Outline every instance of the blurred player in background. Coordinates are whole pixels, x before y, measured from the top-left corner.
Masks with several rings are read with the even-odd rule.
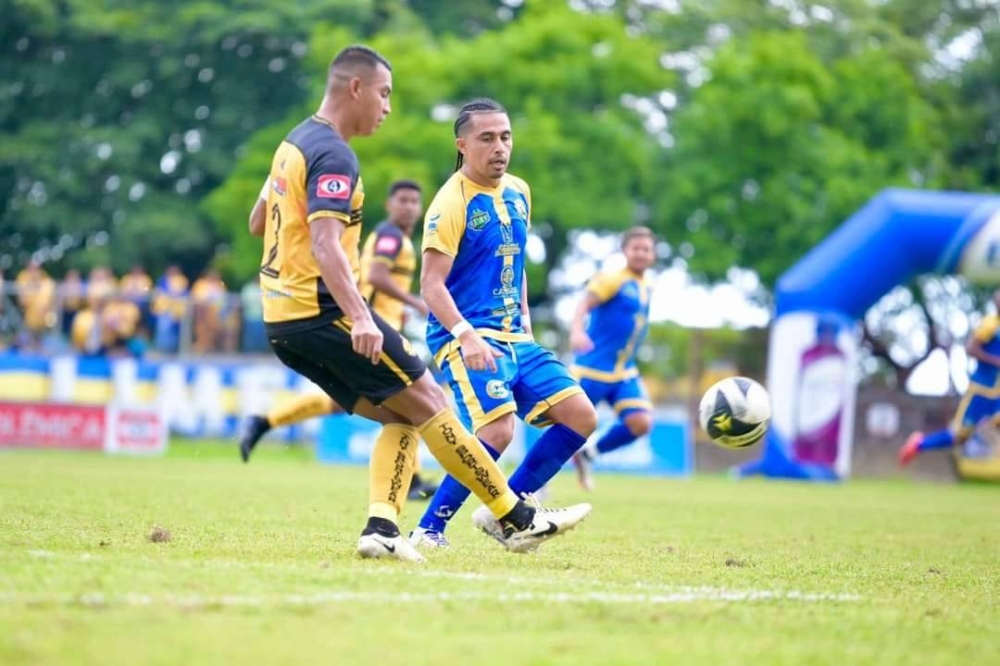
[[[405,306],[409,306],[424,315],[428,312],[422,297],[410,293],[416,266],[416,256],[411,237],[422,212],[422,195],[420,186],[413,180],[397,180],[390,186],[385,206],[388,217],[368,235],[361,255],[361,293],[375,312],[397,331],[402,332],[406,317]],[[241,455],[245,463],[261,438],[273,428],[292,425],[312,418],[344,411],[326,394],[312,394],[298,397],[264,415],[253,415],[247,418],[240,442]],[[437,489],[437,485],[422,478],[417,455],[407,499],[428,499]],[[263,236],[269,183],[269,178],[250,215],[249,226],[251,235]]]
[[[987,314],[969,340],[966,347],[968,355],[976,360],[976,367],[970,376],[969,384],[949,428],[928,434],[917,432],[911,434],[899,452],[899,464],[904,466],[910,463],[923,451],[963,446],[983,419],[992,418],[994,426],[1000,426],[1000,341],[1000,314]],[[993,305],[1000,313],[1000,288],[993,293]]]
[[[330,64],[323,100],[317,112],[292,129],[275,151],[271,167],[260,281],[265,325],[271,349],[283,364],[314,382],[345,410],[382,424],[370,458],[368,519],[357,541],[357,553],[364,558],[393,558],[420,563],[425,558],[399,533],[398,519],[406,500],[404,484],[410,479],[420,437],[442,466],[476,494],[500,526],[496,537],[509,551],[532,551],[543,542],[574,527],[582,518],[580,506],[557,511],[528,505],[511,490],[506,478],[485,450],[449,407],[446,396],[410,345],[367,304],[357,288],[360,274],[360,239],[364,193],[358,159],[347,141],[374,133],[389,113],[393,79],[388,61],[369,47],[354,46],[343,49]]]
[[[591,463],[598,456],[629,444],[650,431],[652,423],[651,404],[636,364],[636,354],[647,333],[651,287],[644,274],[655,262],[655,236],[648,227],[634,227],[623,234],[622,249],[626,259],[626,266],[619,270],[600,273],[591,280],[573,318],[570,333],[570,345],[576,356],[571,370],[594,405],[604,401],[615,410],[619,419],[595,444],[583,447],[574,457],[581,486],[590,491],[593,487]]]
[[[556,355],[533,341],[528,310],[524,258],[531,213],[531,193],[526,182],[506,172],[512,149],[512,132],[505,108],[491,99],[482,99],[463,105],[454,126],[458,155],[456,171],[439,190],[425,217],[421,291],[431,310],[426,341],[454,393],[463,420],[496,459],[514,438],[515,414],[534,426],[553,423],[533,447],[510,479],[510,488],[522,497],[540,490],[585,442],[596,426],[596,412],[582,390]],[[441,547],[449,545],[443,534],[447,523],[468,497],[469,489],[447,476],[411,536],[414,546]],[[484,506],[473,513],[473,524],[496,539],[502,535],[499,524]],[[590,511],[590,504],[574,506],[572,520],[579,523]]]

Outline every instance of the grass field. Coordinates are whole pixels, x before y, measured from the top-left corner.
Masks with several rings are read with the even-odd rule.
[[[917,664],[1000,663],[1000,488],[918,484],[904,480],[823,486],[702,477],[688,480],[601,477],[591,518],[578,530],[529,556],[514,556],[472,530],[467,509],[455,519],[451,550],[432,553],[424,566],[357,560],[352,550],[364,517],[367,478],[363,469],[320,466],[302,451],[273,447],[244,468],[229,447],[186,444],[159,460],[109,458],[86,454],[22,452],[0,453],[0,664],[189,664],[194,663],[463,664]],[[584,499],[566,474],[554,484],[554,504]],[[156,524],[171,532],[167,543],[148,540]],[[420,505],[411,505],[404,520],[407,528],[417,519]]]

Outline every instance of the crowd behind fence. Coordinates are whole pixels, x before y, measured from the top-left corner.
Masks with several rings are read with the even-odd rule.
[[[84,355],[132,355],[161,354],[266,353],[268,349],[262,318],[259,284],[255,279],[232,292],[214,269],[208,268],[192,281],[176,266],[169,267],[155,280],[139,265],[120,277],[106,267],[95,267],[85,275],[72,269],[57,281],[40,265],[31,263],[10,279],[0,275],[0,349],[47,353],[74,352]]]

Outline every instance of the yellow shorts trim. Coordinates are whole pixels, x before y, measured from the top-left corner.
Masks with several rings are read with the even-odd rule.
[[[448,367],[459,388],[459,395],[455,395],[455,400],[460,400],[466,408],[472,421],[473,434],[483,427],[510,413],[516,412],[516,403],[512,400],[496,407],[488,412],[484,411],[483,407],[476,394],[459,351],[455,349],[447,359]]]
[[[639,376],[638,368],[634,368],[618,371],[603,371],[577,365],[573,365],[570,369],[571,374],[577,379],[586,379],[608,383],[614,383],[633,378]]]
[[[526,342],[531,342],[535,339],[530,335],[526,333],[517,333],[502,331],[498,331],[493,329],[477,328],[476,331],[481,337],[498,341],[511,343]],[[451,340],[442,347],[434,356],[434,360],[437,365],[441,367],[442,362],[453,352],[460,350],[460,343],[456,340]]]
[[[525,423],[539,427],[551,424],[551,419],[539,419],[539,417],[552,407],[575,395],[584,393],[582,388],[578,386],[572,386],[564,389],[551,396],[546,399],[539,402],[528,412],[524,419]]]
[[[613,408],[618,414],[627,409],[643,409],[651,412],[653,406],[650,400],[639,398],[627,398],[614,403]]]

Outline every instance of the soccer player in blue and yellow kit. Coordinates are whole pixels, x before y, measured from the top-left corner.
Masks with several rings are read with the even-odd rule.
[[[404,488],[420,436],[444,468],[468,486],[487,506],[502,528],[497,537],[509,550],[527,551],[579,523],[579,510],[550,510],[529,506],[511,490],[501,470],[448,406],[444,393],[410,345],[370,307],[359,291],[361,217],[364,195],[358,158],[348,143],[354,137],[372,135],[391,110],[392,74],[388,60],[368,47],[354,46],[343,49],[330,64],[324,98],[317,112],[294,128],[277,147],[271,166],[261,272],[263,315],[271,348],[282,363],[311,380],[344,409],[383,424],[370,459],[369,519],[358,541],[357,551],[363,558],[389,557],[419,562],[425,559],[400,535],[397,522],[405,497]]]
[[[622,237],[622,250],[626,259],[626,266],[619,270],[600,273],[589,282],[571,324],[570,344],[576,355],[572,371],[586,393],[595,405],[605,400],[615,411],[620,418],[594,445],[582,448],[574,457],[581,486],[588,490],[592,489],[591,462],[600,454],[609,452],[629,444],[650,431],[652,422],[650,401],[637,368],[636,354],[647,333],[651,288],[644,274],[655,262],[655,236],[649,228],[638,226],[627,231]]]
[[[983,320],[967,343],[967,354],[977,361],[975,370],[970,376],[970,382],[949,428],[925,435],[920,432],[912,433],[898,453],[900,465],[908,465],[921,451],[962,446],[966,442],[982,419],[992,418],[995,425],[1000,425],[1000,417],[996,416],[1000,408],[1000,314],[988,314]],[[994,306],[1000,311],[1000,289],[993,293]]]
[[[577,451],[596,427],[596,414],[592,404],[555,354],[537,344],[532,337],[527,302],[524,256],[531,214],[531,194],[526,182],[506,172],[513,144],[509,118],[503,107],[493,100],[481,99],[463,106],[454,125],[458,158],[456,171],[440,189],[425,215],[421,291],[430,311],[426,341],[454,394],[462,420],[496,458],[512,442],[516,415],[535,426],[554,422],[530,450],[510,479],[511,489],[521,497],[541,489]],[[416,545],[436,547],[448,545],[443,535],[446,524],[469,495],[468,490],[449,477],[444,480],[410,539]],[[498,536],[498,522],[482,507],[472,514],[475,525],[491,536]],[[591,509],[586,503],[563,511],[575,511],[574,520],[582,520]]]

